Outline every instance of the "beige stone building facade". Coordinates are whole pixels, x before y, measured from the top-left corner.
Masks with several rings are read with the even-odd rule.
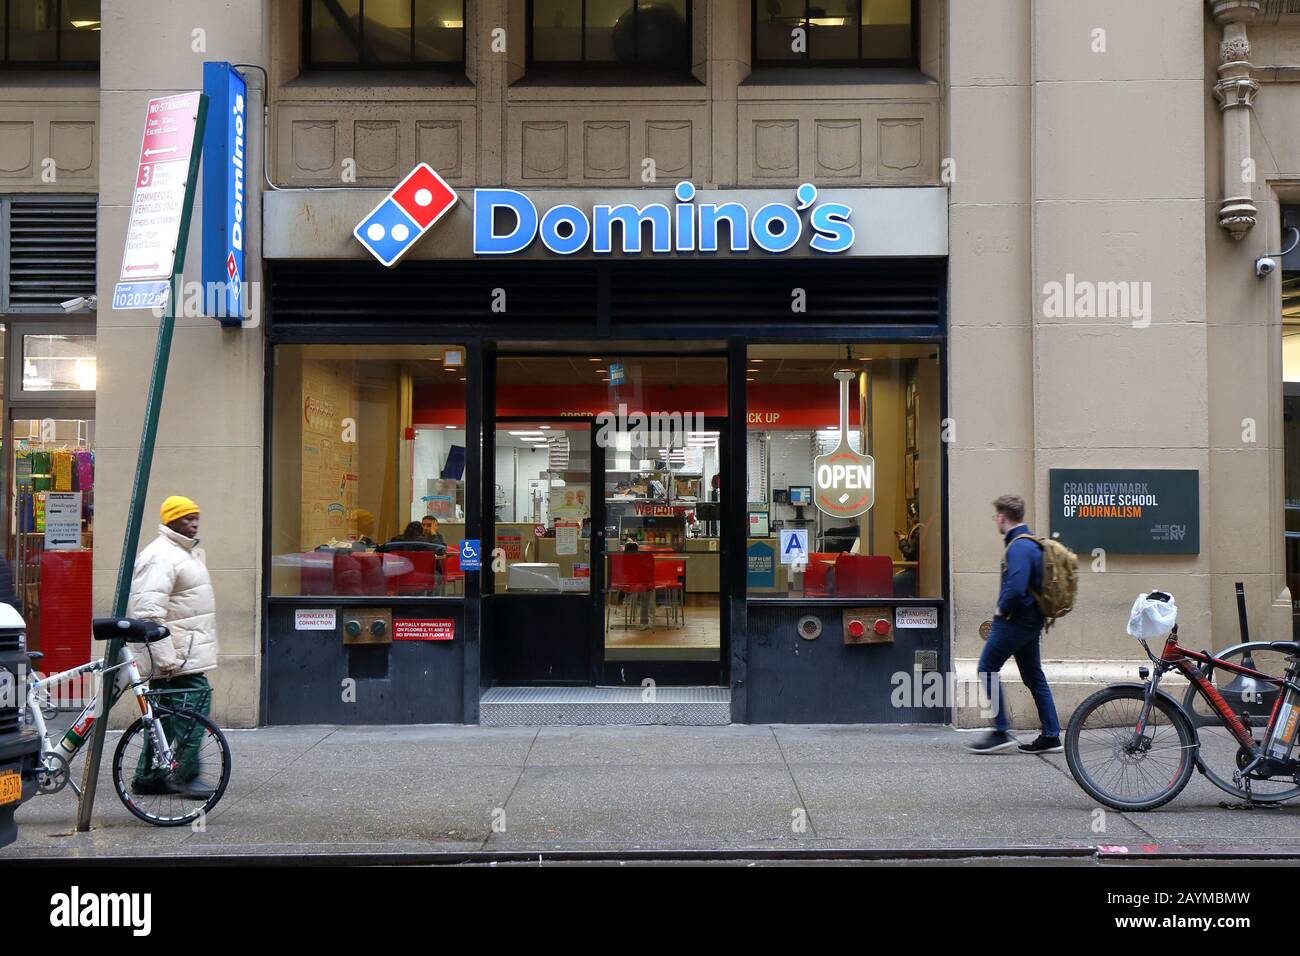
[[[381,51],[378,62],[347,55],[365,23],[391,23],[405,3],[101,0],[97,69],[26,68],[11,57],[0,74],[0,196],[23,203],[51,196],[91,197],[98,203],[93,448],[95,455],[93,604],[97,614],[112,604],[158,318],[148,311],[110,309],[131,203],[137,148],[148,99],[201,87],[203,62],[248,65],[247,274],[256,308],[241,326],[183,313],[178,320],[146,513],[170,493],[190,495],[204,508],[202,530],[219,606],[214,715],[235,727],[332,715],[279,702],[297,673],[315,673],[313,694],[343,696],[376,664],[345,640],[345,621],[359,611],[406,615],[392,588],[371,593],[308,589],[305,570],[282,588],[275,577],[286,553],[313,553],[306,523],[299,527],[300,456],[312,453],[296,420],[313,376],[346,361],[392,363],[401,427],[340,470],[361,475],[356,498],[344,488],[338,538],[396,534],[419,505],[420,427],[456,429],[469,467],[462,480],[440,462],[429,478],[461,482],[443,524],[504,550],[519,513],[496,512],[489,537],[484,502],[502,484],[505,419],[525,421],[527,429],[562,406],[540,399],[510,404],[531,379],[567,388],[547,362],[563,353],[578,366],[615,348],[644,366],[650,395],[670,354],[714,356],[729,389],[714,474],[745,490],[745,456],[760,461],[777,494],[755,492],[754,465],[748,470],[749,508],[722,498],[722,525],[757,511],[792,528],[805,519],[779,483],[775,458],[741,433],[769,393],[738,380],[766,363],[804,356],[838,409],[829,373],[841,359],[877,369],[852,404],[875,444],[895,401],[898,488],[875,525],[853,517],[864,554],[892,549],[892,534],[916,499],[926,536],[909,599],[821,602],[777,565],[769,603],[739,555],[767,536],[723,531],[712,551],[688,552],[682,603],[712,615],[716,631],[710,676],[676,681],[673,670],[642,669],[661,684],[715,685],[728,692],[730,720],[890,720],[890,712],[843,703],[858,696],[887,698],[900,664],[847,671],[863,683],[782,671],[817,659],[842,672],[844,655],[874,651],[847,643],[852,614],[884,615],[897,651],[919,639],[902,627],[898,607],[936,608],[935,658],[915,666],[972,678],[1002,556],[990,517],[992,498],[1023,493],[1035,529],[1052,526],[1050,473],[1054,469],[1193,469],[1199,490],[1196,554],[1080,554],[1080,602],[1043,644],[1063,720],[1086,692],[1114,679],[1133,679],[1141,654],[1124,630],[1133,596],[1157,585],[1177,595],[1184,635],[1196,647],[1237,640],[1233,583],[1245,582],[1254,633],[1291,637],[1285,506],[1290,502],[1284,417],[1284,284],[1290,263],[1260,278],[1255,260],[1287,245],[1287,206],[1300,202],[1300,5],[1289,0],[922,0],[831,5],[687,0],[642,23],[638,37],[553,33],[564,6],[539,0],[467,0],[437,7],[440,34],[407,33],[411,56]],[[871,320],[834,319],[858,331],[836,338],[831,319],[805,334],[749,324],[747,313],[701,324],[696,344],[647,325],[621,327],[620,269],[632,256],[610,260],[613,331],[564,331],[564,315],[530,320],[510,343],[496,339],[486,297],[479,329],[443,317],[436,296],[420,317],[392,303],[440,287],[439,268],[473,259],[473,282],[493,263],[472,253],[468,231],[475,190],[511,188],[539,207],[626,201],[689,180],[703,195],[733,193],[753,212],[762,201],[792,202],[796,186],[811,183],[856,205],[862,271],[825,279],[872,296],[891,281],[933,282],[933,321],[892,318],[882,291]],[[445,709],[373,711],[371,719],[487,721],[485,694],[508,682],[494,634],[514,626],[504,606],[513,578],[470,574],[453,596],[422,595],[417,618],[454,620],[456,653],[427,664],[456,672]],[[417,163],[429,163],[463,201],[393,270],[376,269],[352,230]],[[470,372],[457,405],[463,418],[442,418],[411,365],[465,346]],[[296,611],[329,610],[339,638],[313,652],[346,663],[318,673],[297,657],[312,634],[293,623]],[[1062,315],[1051,294],[1086,283],[1132,293]],[[522,260],[562,286],[594,259],[549,256],[534,245]],[[398,502],[369,503],[367,469],[391,458]],[[69,319],[58,307],[9,309],[10,326]],[[379,366],[349,372],[358,419]],[[334,269],[349,282],[312,296],[293,285]],[[355,290],[406,282],[365,305],[331,311]],[[959,699],[925,719],[971,724],[981,719]],[[582,683],[604,684],[619,659],[606,650]],[[198,279],[200,209],[191,232],[186,279]],[[1018,725],[1032,725],[1032,708],[1009,672]],[[692,591],[694,568],[718,575],[712,598]],[[607,606],[591,614],[598,644],[611,648]],[[811,613],[826,627],[817,643],[794,630]],[[11,452],[5,464],[12,555],[15,526]],[[824,679],[827,708],[793,700]],[[520,289],[525,279],[506,271],[483,287]],[[658,35],[672,65],[641,54]],[[547,664],[533,661],[530,684],[546,684]],[[714,372],[678,370],[703,389]],[[892,458],[872,444],[883,481]],[[908,570],[907,551],[892,553],[895,573]],[[737,290],[748,278],[701,281]],[[562,560],[555,563],[576,581],[581,575]]]

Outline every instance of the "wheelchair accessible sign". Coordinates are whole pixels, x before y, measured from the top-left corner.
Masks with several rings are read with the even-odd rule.
[[[462,541],[460,552],[460,566],[462,571],[481,571],[480,554],[480,541],[476,539],[466,539]]]

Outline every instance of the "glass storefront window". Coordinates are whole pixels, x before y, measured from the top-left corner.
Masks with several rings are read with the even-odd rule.
[[[23,334],[21,338],[21,388],[24,393],[83,391],[94,392],[96,376],[95,336],[91,334]]]
[[[448,346],[278,346],[275,353],[272,455],[272,595],[370,595],[381,596],[459,594],[464,576],[453,566],[465,526],[465,373],[462,365],[443,363]],[[463,357],[462,347],[449,348]]]
[[[938,358],[934,346],[753,346],[748,350],[747,377],[748,428],[747,443],[747,578],[749,596],[840,597],[941,597],[943,548]],[[845,373],[849,399],[842,410],[839,373]],[[847,415],[847,435],[842,434],[841,415]],[[873,462],[858,461],[864,451]]]

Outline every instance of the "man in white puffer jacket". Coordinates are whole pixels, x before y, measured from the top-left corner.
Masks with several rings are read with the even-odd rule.
[[[218,650],[214,594],[202,549],[198,545],[199,507],[191,500],[181,496],[169,496],[162,504],[158,537],[139,554],[134,566],[127,617],[161,623],[169,627],[170,637],[138,649],[135,654],[152,690],[171,691],[173,704],[209,714],[211,689],[204,672],[217,668]],[[195,779],[200,771],[195,747],[178,747],[178,770],[167,780],[147,766],[148,753],[143,754],[131,786],[135,793],[171,792],[179,786],[203,786]]]

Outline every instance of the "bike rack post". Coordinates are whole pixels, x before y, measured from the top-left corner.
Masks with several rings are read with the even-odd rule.
[[[1250,642],[1249,629],[1243,582],[1236,582],[1235,587],[1239,623],[1240,641],[1242,643]]]
[[[129,600],[130,586],[148,487],[175,322],[176,303],[179,296],[202,149],[209,97],[200,94],[192,149],[167,300],[160,322],[150,382],[142,424],[142,435],[128,513],[113,609],[114,617],[125,617]],[[77,832],[89,831],[114,687],[118,681],[108,679],[122,652],[124,642],[115,638],[108,642],[104,660],[104,678],[100,683],[95,719],[83,770],[82,790],[78,807]]]

